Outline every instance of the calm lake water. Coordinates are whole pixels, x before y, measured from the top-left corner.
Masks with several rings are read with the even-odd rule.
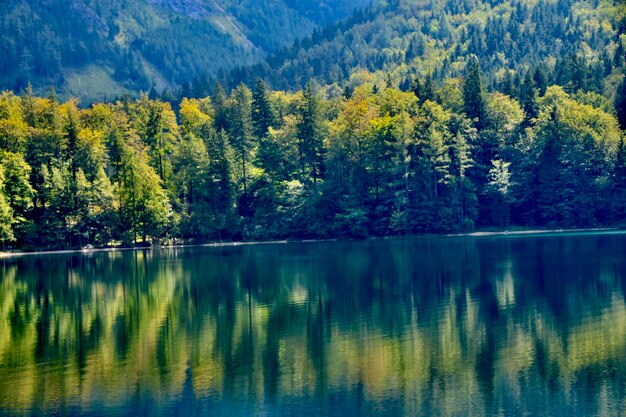
[[[493,415],[614,416],[626,414],[626,233],[588,234],[302,243],[24,257],[0,260],[0,415],[194,415],[258,416]]]

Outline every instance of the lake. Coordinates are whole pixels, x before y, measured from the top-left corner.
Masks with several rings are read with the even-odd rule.
[[[470,416],[497,415],[610,416],[626,414],[626,234],[616,232],[484,237],[454,237],[205,247],[17,257],[0,260],[0,415],[99,415],[350,416],[407,415]]]

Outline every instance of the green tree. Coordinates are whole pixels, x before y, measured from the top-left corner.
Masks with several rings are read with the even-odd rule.
[[[120,209],[121,220],[128,226],[128,233],[125,237],[128,243],[138,243],[138,237],[142,237],[142,243],[146,244],[150,241],[161,237],[167,222],[169,211],[169,202],[159,176],[152,167],[147,164],[144,156],[137,152],[125,167],[121,188],[119,189]]]
[[[18,225],[26,222],[33,204],[34,190],[30,182],[31,168],[26,162],[21,154],[0,151],[0,165],[3,171],[3,189],[6,202],[10,206],[16,221]]]
[[[87,234],[89,243],[100,245],[109,245],[116,235],[119,220],[117,211],[115,205],[115,188],[106,174],[104,168],[100,166],[97,171],[93,180],[88,190],[88,205]]]
[[[471,143],[476,141],[477,135],[476,129],[472,127],[467,118],[462,118],[454,130],[456,130],[452,146],[451,171],[456,184],[456,194],[453,199],[458,201],[457,220],[457,227],[461,230],[468,230],[474,227],[475,209],[475,189],[473,184],[467,175],[468,170],[472,168],[475,163],[472,157]]]
[[[226,94],[221,84],[218,82],[214,87],[214,89],[212,97],[212,101],[214,105],[214,124],[215,130],[219,132],[223,129],[228,131],[230,127],[229,122],[227,99]]]
[[[6,201],[4,195],[0,194],[0,240],[2,243],[2,248],[4,249],[6,243],[14,240],[15,238],[12,227],[14,221],[11,208]]]
[[[502,227],[507,227],[510,219],[509,210],[510,199],[511,179],[511,174],[509,170],[511,163],[500,160],[494,160],[493,165],[489,172],[489,181],[487,190],[492,199],[492,218],[494,223]]]
[[[192,206],[195,202],[198,190],[201,186],[203,177],[204,177],[208,162],[208,156],[206,146],[203,140],[197,137],[193,134],[186,134],[183,138],[176,151],[174,158],[177,177],[177,188],[187,203]]]
[[[618,120],[622,129],[626,131],[626,76],[622,76],[622,81],[619,86],[616,95],[615,102],[615,106]]]
[[[302,100],[298,108],[298,117],[297,132],[301,177],[305,183],[312,182],[315,187],[323,174],[323,124],[319,98],[310,85],[304,91]]]
[[[270,102],[267,84],[262,80],[258,80],[253,94],[252,109],[252,118],[254,129],[254,134],[259,140],[266,136],[269,132],[270,127],[273,127],[275,123],[275,116]]]
[[[523,83],[520,88],[520,101],[525,115],[524,122],[524,126],[528,126],[531,125],[538,115],[539,111],[537,100],[538,94],[538,90],[535,85],[535,83],[530,72],[527,72]]]
[[[76,204],[77,188],[77,181],[78,165],[76,156],[78,148],[79,134],[79,129],[77,117],[77,110],[73,103],[69,104],[66,123],[64,127],[64,159],[69,165],[71,174],[69,187],[70,187],[69,193],[74,204]]]
[[[231,113],[229,123],[230,128],[229,133],[230,144],[232,147],[236,161],[237,161],[235,170],[239,184],[242,188],[243,193],[246,194],[249,181],[250,171],[250,165],[252,161],[252,153],[255,143],[253,134],[252,113],[252,96],[251,92],[246,86],[242,84],[233,91],[231,99]]]
[[[145,94],[134,105],[134,111],[129,114],[132,124],[142,139],[148,146],[148,151],[150,155],[150,165],[155,168],[162,182],[167,186],[172,173],[171,159],[173,151],[178,141],[178,127],[175,114],[172,109],[169,103],[165,103],[160,101],[151,101]]]
[[[471,56],[467,63],[465,78],[463,86],[463,110],[468,118],[473,121],[475,127],[480,131],[485,125],[485,106],[483,98],[483,92],[479,62],[478,58],[475,56]]]
[[[2,248],[4,249],[6,242],[10,242],[15,239],[15,235],[13,231],[14,218],[13,217],[13,210],[6,200],[4,192],[4,172],[2,167],[0,164],[0,240],[2,243]]]
[[[232,180],[231,162],[232,158],[229,151],[227,134],[223,129],[218,133],[207,130],[204,136],[209,158],[207,167],[205,184],[201,200],[202,207],[193,214],[198,217],[199,226],[203,236],[221,239],[232,236],[237,234],[237,225],[235,221],[233,211],[235,194],[235,185]]]

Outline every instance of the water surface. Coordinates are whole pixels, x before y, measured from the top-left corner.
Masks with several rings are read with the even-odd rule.
[[[626,409],[626,237],[623,233],[507,237],[450,238],[304,243],[20,257],[0,261],[0,415],[184,415],[269,416],[484,415],[624,415]]]

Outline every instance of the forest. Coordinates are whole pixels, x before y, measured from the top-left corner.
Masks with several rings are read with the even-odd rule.
[[[550,80],[543,81],[560,85],[569,90],[586,89],[611,97],[622,74],[624,44],[622,38],[626,30],[626,6],[622,1],[608,0],[587,1],[567,0],[552,1],[502,0],[473,0],[437,1],[396,0],[374,2],[369,8],[355,11],[350,17],[317,29],[310,35],[271,54],[256,65],[241,67],[215,77],[224,85],[233,88],[243,82],[252,88],[256,79],[261,78],[277,89],[302,89],[309,83],[325,86],[335,84],[341,86],[358,84],[366,73],[370,73],[382,80],[389,76],[407,88],[416,76],[430,76],[437,81],[452,77],[462,77],[468,57],[473,54],[479,56],[486,89],[511,93],[511,85],[520,84],[527,71],[539,67]],[[182,85],[182,96],[206,96],[210,91],[204,77],[190,77],[190,83]]]
[[[5,247],[40,248],[152,244],[290,238],[362,238],[370,236],[463,232],[478,228],[615,226],[623,224],[626,213],[626,148],[624,143],[626,80],[622,81],[613,102],[593,91],[568,91],[561,86],[542,84],[542,70],[529,70],[514,94],[485,90],[478,57],[470,55],[463,76],[438,81],[416,77],[405,92],[390,79],[385,84],[366,82],[354,88],[316,90],[310,86],[298,92],[271,91],[262,79],[251,90],[243,84],[228,92],[218,84],[209,98],[182,100],[178,106],[145,95],[80,108],[74,99],[60,104],[52,90],[47,98],[37,97],[28,89],[20,96],[5,91],[0,97],[0,239]]]
[[[344,11],[328,14],[311,3],[286,2],[274,19],[268,8],[259,20],[233,2],[225,10],[199,2],[153,1],[149,5],[130,1],[117,6],[98,1],[77,3],[66,13],[94,16],[93,24],[104,21],[109,29],[97,32],[77,26],[70,42],[60,40],[60,19],[52,19],[36,39],[25,35],[40,18],[18,0],[11,0],[1,32],[18,29],[11,42],[4,42],[0,74],[17,82],[0,95],[0,243],[4,248],[43,249],[209,242],[235,240],[338,238],[467,232],[473,230],[548,227],[571,228],[626,225],[626,6],[618,0],[379,1],[337,22],[338,16],[366,2],[334,1]],[[159,31],[130,34],[137,23],[154,23],[159,13],[188,16],[170,21],[188,30],[205,18],[226,12],[249,25],[245,37],[254,40],[296,12],[306,21],[323,23],[312,34],[271,53],[274,38],[256,39],[255,44],[267,43],[263,53],[245,59],[215,49],[215,38],[194,39],[183,30],[157,25]],[[61,90],[44,92],[48,72],[63,76],[66,67],[111,66],[128,91],[101,103],[68,97],[65,82],[51,82]],[[160,89],[141,68],[156,68],[170,88]],[[251,22],[267,22],[267,28],[249,29]],[[51,17],[62,10],[50,2]],[[182,38],[190,55],[179,52]],[[267,52],[266,60],[248,66]],[[284,38],[301,36],[300,30]]]
[[[367,0],[296,1],[290,0],[75,0],[69,3],[64,0],[3,0],[0,4],[0,88],[19,92],[31,82],[35,90],[43,94],[50,85],[63,97],[75,96],[87,102],[106,99],[111,100],[127,91],[134,93],[155,87],[160,91],[202,74],[213,75],[220,71],[257,62],[269,52],[284,46],[309,33],[316,27],[346,16],[355,8],[365,6]]]

